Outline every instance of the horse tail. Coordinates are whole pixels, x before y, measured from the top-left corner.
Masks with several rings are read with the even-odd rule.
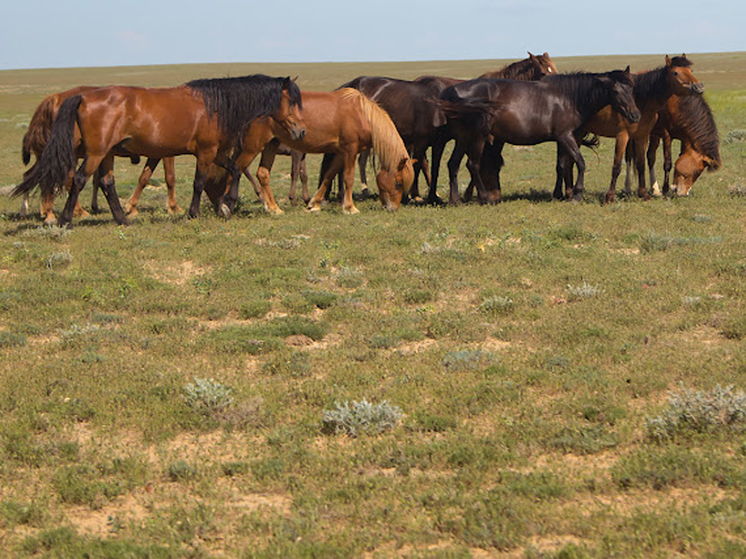
[[[600,146],[600,140],[598,136],[594,134],[588,133],[582,138],[581,142],[581,146],[588,147],[594,150]]]
[[[371,128],[373,151],[377,157],[382,168],[388,171],[396,171],[403,161],[402,172],[403,185],[408,192],[414,180],[413,164],[405,145],[395,125],[386,111],[373,101],[357,90],[344,89],[344,97],[356,97],[365,118]]]
[[[78,109],[82,101],[80,94],[69,98],[61,105],[53,125],[46,145],[38,162],[25,174],[22,182],[14,188],[11,195],[16,196],[28,193],[38,184],[41,189],[43,196],[53,195],[56,191],[60,190],[67,180],[76,163],[76,156],[74,142],[75,127],[77,123]]]
[[[58,94],[52,94],[43,99],[35,111],[29,123],[27,131],[23,138],[22,145],[22,156],[24,165],[28,165],[32,153],[40,157],[47,143],[56,115],[58,103]]]
[[[463,123],[485,135],[491,134],[491,122],[496,109],[495,103],[476,99],[461,99],[457,101],[453,101],[441,98],[431,100],[443,113],[447,119],[462,121]]]

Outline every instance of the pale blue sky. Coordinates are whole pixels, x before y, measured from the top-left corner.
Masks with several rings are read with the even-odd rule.
[[[715,1],[626,0],[615,2],[600,0],[381,0],[359,1],[297,0],[250,2],[231,0],[129,0],[123,3],[104,0],[8,0],[2,8],[3,31],[0,35],[0,69],[232,62],[400,61],[524,58],[526,51],[547,52],[554,57],[580,55],[726,52],[746,50],[746,4],[743,0]]]

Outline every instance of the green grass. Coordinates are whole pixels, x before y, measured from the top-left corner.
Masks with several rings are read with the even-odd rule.
[[[746,169],[743,141],[722,143],[723,169],[700,177],[689,198],[600,204],[609,181],[613,143],[604,138],[597,156],[587,151],[587,201],[577,204],[551,202],[556,148],[505,149],[504,202],[497,207],[403,207],[389,214],[374,200],[357,202],[361,214],[348,217],[333,203],[314,216],[288,204],[289,161],[278,157],[271,184],[285,215],[269,217],[243,182],[238,212],[229,222],[216,217],[207,203],[196,221],[167,215],[163,186],[146,190],[131,228],[115,227],[109,212],[76,221],[72,231],[41,227],[39,217],[19,218],[19,200],[0,198],[0,540],[13,556],[179,557],[190,556],[467,556],[505,552],[524,557],[595,557],[742,556],[746,551],[743,520],[746,509],[746,433],[740,428],[679,430],[680,416],[667,437],[650,437],[651,418],[671,419],[670,394],[710,394],[717,386],[746,391],[746,197],[738,194]],[[43,95],[82,83],[170,85],[198,77],[247,74],[299,75],[302,89],[330,89],[359,74],[411,77],[427,73],[469,77],[507,61],[469,61],[389,64],[235,65],[0,72],[0,186],[15,185],[23,174],[19,151],[24,126]],[[746,117],[746,54],[692,55],[723,138],[737,138]],[[389,405],[402,413],[384,429],[359,429],[354,437],[330,429],[324,414],[360,402]],[[662,64],[663,56],[556,59],[561,70],[649,69]],[[177,195],[183,208],[191,197],[194,158],[177,158]],[[140,169],[121,159],[115,169],[120,197],[130,196]],[[316,177],[320,157],[309,157],[309,174]]]

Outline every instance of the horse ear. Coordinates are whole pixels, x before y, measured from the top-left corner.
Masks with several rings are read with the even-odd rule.
[[[628,65],[625,69],[625,73],[628,73],[629,75],[630,71],[630,66]]]
[[[535,60],[538,58],[530,52],[528,52],[529,57],[531,60]]]
[[[666,66],[669,67],[672,65],[672,60],[669,55],[666,55]]]
[[[549,56],[547,52],[546,51],[543,55],[543,57],[548,58],[549,58]]]
[[[400,173],[406,166],[408,161],[409,161],[409,157],[403,157],[400,161],[398,165],[397,169]]]

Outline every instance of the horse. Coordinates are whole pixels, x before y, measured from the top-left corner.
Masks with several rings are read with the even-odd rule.
[[[99,86],[80,86],[45,97],[34,112],[22,142],[22,158],[25,165],[29,165],[32,153],[36,157],[35,167],[46,146],[55,119],[60,106],[67,98],[99,88]],[[173,158],[167,158],[164,162],[165,175],[168,192],[168,207],[169,213],[177,213],[181,211],[175,199],[175,179]],[[136,207],[138,195],[146,185],[151,176],[157,162],[149,159],[141,174],[136,191],[125,206],[126,212],[131,216],[137,213]],[[46,224],[56,224],[56,219],[53,209],[53,196],[47,196],[41,202],[41,216]],[[100,180],[99,174],[94,172],[92,202],[92,211],[99,211],[96,197]],[[25,216],[28,211],[28,203],[30,192],[26,192],[23,197],[20,215]],[[89,214],[77,202],[74,211],[74,217],[84,217]],[[68,192],[72,182],[71,176],[67,186]],[[27,173],[33,172],[31,168]]]
[[[261,75],[253,75],[236,78],[204,79],[191,81],[182,86],[167,88],[148,88],[121,86],[110,86],[70,97],[61,105],[48,142],[36,169],[13,190],[13,195],[24,194],[39,184],[44,196],[60,188],[74,169],[79,149],[84,161],[74,175],[72,187],[60,219],[60,224],[70,226],[74,206],[87,179],[97,168],[102,174],[101,186],[117,224],[129,224],[116,194],[112,170],[114,155],[131,157],[141,155],[159,159],[184,154],[196,155],[197,163],[189,217],[198,217],[205,171],[213,162],[230,170],[234,182],[238,182],[239,172],[227,153],[238,146],[240,136],[248,125],[257,118],[270,115],[294,138],[302,137],[305,132],[301,111],[301,95],[297,85],[289,78],[278,78]],[[81,137],[76,144],[76,129]]]
[[[359,90],[382,107],[390,116],[415,162],[414,167],[415,176],[411,194],[412,199],[419,199],[418,178],[421,170],[429,187],[428,202],[437,202],[436,188],[432,184],[426,153],[427,148],[434,144],[445,123],[444,114],[429,99],[436,98],[445,87],[464,81],[459,79],[437,76],[421,76],[412,81],[384,77],[360,76],[339,87],[349,87]],[[484,73],[479,77],[527,80],[537,80],[557,72],[556,67],[547,53],[537,56],[530,53],[526,59],[509,64],[500,69]],[[363,194],[367,192],[366,168],[368,159],[368,151],[363,151],[358,158],[359,169]],[[437,182],[438,168],[434,168],[434,174]]]
[[[644,199],[650,199],[645,184],[645,154],[648,138],[658,118],[658,113],[672,96],[700,95],[705,88],[692,73],[690,61],[684,55],[673,58],[666,56],[664,66],[634,75],[634,101],[642,113],[639,122],[630,122],[611,107],[606,107],[591,118],[582,129],[597,136],[615,137],[615,152],[610,185],[604,199],[608,203],[615,201],[615,187],[629,139],[634,140],[635,161],[638,177],[638,195]],[[564,165],[566,177],[558,176],[554,193],[554,198],[563,198],[562,185],[564,179],[566,188],[570,188],[571,180],[572,166]]]
[[[641,115],[632,95],[633,81],[628,69],[601,73],[577,73],[552,75],[534,83],[510,80],[477,79],[450,86],[441,93],[438,104],[446,113],[449,128],[456,140],[454,155],[449,162],[451,201],[458,199],[457,171],[464,154],[468,157],[467,166],[476,185],[481,204],[498,202],[501,198],[499,175],[504,144],[533,145],[548,141],[557,141],[558,149],[570,156],[579,169],[573,197],[580,201],[583,195],[585,163],[579,149],[577,136],[591,117],[608,104],[633,122],[639,121]]]
[[[414,173],[411,159],[393,123],[384,110],[360,92],[349,88],[330,92],[303,92],[303,116],[307,132],[302,138],[295,138],[275,123],[266,119],[255,121],[242,141],[245,150],[235,161],[248,177],[248,167],[258,152],[262,151],[261,163],[257,172],[259,187],[254,186],[269,213],[282,213],[269,186],[270,171],[281,142],[291,149],[305,153],[332,153],[328,170],[322,170],[322,183],[315,195],[309,200],[307,209],[313,212],[320,211],[324,194],[334,176],[342,169],[345,180],[344,212],[350,214],[358,213],[352,198],[355,157],[363,150],[372,148],[381,163],[378,179],[381,202],[386,209],[396,210],[404,194],[412,184]],[[231,212],[237,199],[237,188],[233,184],[220,201],[221,211]]]
[[[722,164],[719,148],[719,133],[711,110],[703,95],[671,96],[666,105],[658,114],[658,120],[651,133],[647,153],[647,160],[650,176],[651,189],[655,195],[661,194],[655,172],[656,152],[661,142],[663,143],[664,159],[664,178],[662,194],[667,196],[672,190],[681,196],[686,196],[697,179],[704,170],[712,172],[720,168]],[[681,151],[674,168],[674,186],[670,187],[670,171],[672,166],[671,147],[673,138],[681,141]],[[631,150],[627,151],[628,158]]]

